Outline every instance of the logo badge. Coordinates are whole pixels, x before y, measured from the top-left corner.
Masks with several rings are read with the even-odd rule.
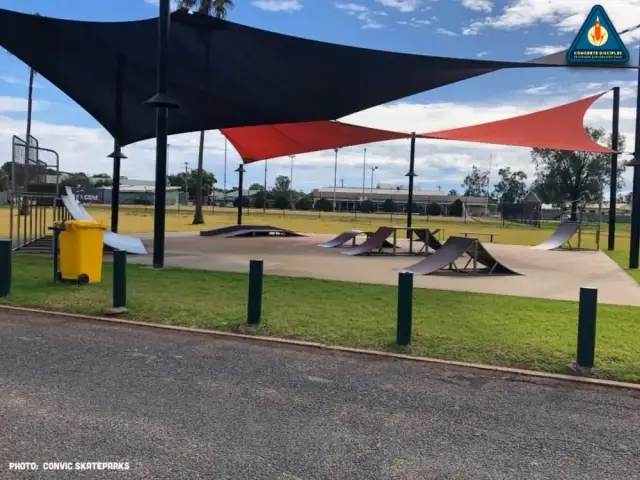
[[[592,9],[567,53],[567,61],[574,64],[587,63],[627,63],[629,60],[629,53],[608,16],[602,6],[596,5]]]

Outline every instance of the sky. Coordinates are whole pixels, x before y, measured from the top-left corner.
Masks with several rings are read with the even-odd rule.
[[[594,3],[580,0],[237,0],[227,20],[284,34],[361,47],[438,56],[524,61],[568,48]],[[341,118],[349,123],[406,132],[421,132],[487,122],[551,107],[621,86],[620,132],[626,137],[627,152],[633,152],[637,77],[632,71],[558,69],[498,71]],[[113,150],[113,140],[92,117],[41,76],[36,79],[32,133],[43,147],[59,152],[61,171],[110,174],[112,167],[107,155]],[[491,184],[495,184],[499,167],[524,170],[532,181],[534,172],[529,149],[523,148],[418,139],[416,149],[416,185],[425,190],[462,190],[460,184],[474,164],[486,171],[491,163]],[[366,148],[365,184],[369,187],[374,166],[374,184],[405,185],[407,180],[409,141],[396,141],[339,150],[337,186],[363,187],[363,162]],[[78,0],[0,0],[1,8],[62,18],[99,21],[122,21],[157,17],[157,0],[112,0],[105,2]],[[6,53],[0,56],[0,157],[10,161],[12,136],[25,137],[28,69],[24,63]],[[334,183],[334,151],[297,155],[293,162],[293,188],[307,191]],[[206,137],[204,168],[215,173],[219,187],[237,185],[237,175],[233,171],[242,160],[228,143],[225,181],[225,141],[218,131],[209,131]],[[155,143],[152,139],[126,147],[121,173],[131,179],[154,179]],[[169,174],[197,166],[198,133],[173,136],[169,138]],[[600,1],[618,31],[640,24],[640,0],[606,0]],[[588,112],[584,124],[611,130],[612,93],[606,94]],[[267,184],[272,186],[277,175],[290,175],[291,161],[287,158],[267,161]],[[264,162],[247,165],[246,185],[264,182]],[[634,61],[639,55],[640,29],[622,37]],[[623,190],[630,190],[630,170]]]

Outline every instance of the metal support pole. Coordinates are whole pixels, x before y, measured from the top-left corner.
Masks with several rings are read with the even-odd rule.
[[[251,325],[259,325],[261,318],[263,282],[263,260],[250,260],[249,281],[248,306],[247,324]]]
[[[616,214],[616,208],[618,165],[618,156],[617,152],[619,147],[619,117],[620,95],[620,87],[613,87],[613,115],[611,140],[612,148],[616,153],[611,154],[611,166],[610,189],[608,228],[608,250],[612,252],[615,248]]]
[[[265,160],[264,180],[264,186],[263,205],[263,212],[267,213],[266,212],[267,190],[267,166],[268,160]]]
[[[127,253],[124,251],[114,251],[113,258],[113,310],[117,309],[122,310],[126,308],[127,285],[127,276],[126,272],[127,268]]]
[[[580,288],[579,316],[578,321],[577,346],[577,358],[576,362],[579,367],[586,368],[594,367],[596,331],[597,301],[597,289],[593,288]]]
[[[59,248],[60,228],[54,225],[53,230],[53,244],[52,248],[53,264],[53,282],[56,283],[59,278]]]
[[[242,163],[239,167],[237,170],[239,179],[238,182],[238,194],[237,217],[237,225],[242,225],[243,203],[243,176],[245,171]]]
[[[9,295],[11,290],[12,272],[12,244],[11,240],[0,240],[0,297],[5,297]]]
[[[154,215],[153,258],[153,268],[160,268],[164,267],[165,237],[166,189],[167,161],[168,108],[178,108],[179,106],[168,94],[169,46],[170,0],[159,0],[158,41],[157,76],[157,93],[146,103],[156,108],[156,159],[155,182]]]
[[[337,209],[336,196],[337,172],[338,152],[338,148],[333,149],[335,153],[334,172],[334,178],[333,199],[333,207],[334,213]]]
[[[640,172],[637,166],[634,166],[633,179],[632,201],[631,224],[630,254],[629,269],[638,269],[639,263],[640,237]],[[640,155],[640,70],[638,70],[637,94],[636,115],[635,138],[634,160],[638,159]]]
[[[413,282],[413,273],[409,272],[400,272],[398,276],[398,293],[397,316],[397,338],[396,343],[401,346],[410,345],[412,333],[412,304]]]
[[[412,211],[413,199],[414,181],[414,177],[418,175],[415,174],[415,132],[412,132],[410,147],[410,159],[409,172],[405,176],[409,176],[408,193],[408,206],[407,221],[406,225],[408,228],[412,227]]]
[[[293,161],[295,157],[295,155],[291,155],[290,157],[291,161],[290,170],[290,176],[289,193],[290,193],[289,197],[290,209],[294,210],[293,209]]]
[[[362,201],[364,202],[366,194],[365,192],[366,186],[366,157],[367,149],[365,146],[364,150],[363,159],[363,173],[362,194]]]

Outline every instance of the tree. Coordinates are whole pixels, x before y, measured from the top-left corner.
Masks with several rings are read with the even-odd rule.
[[[234,0],[177,0],[178,9],[185,13],[191,12],[196,15],[209,16],[213,16],[220,19],[225,19],[229,9],[233,8],[234,4]],[[195,187],[195,207],[194,216],[192,224],[204,224],[203,207],[203,190],[204,170],[203,165],[205,134],[204,130],[200,132],[198,155],[197,175]],[[209,39],[208,36],[204,51],[205,64],[204,68],[205,72],[202,76],[205,89],[208,85],[209,68],[210,50]]]
[[[0,191],[7,191],[9,188],[9,176],[4,169],[0,169]]]
[[[254,191],[259,192],[264,191],[264,185],[258,183],[254,183],[249,187],[249,191]]]
[[[246,207],[250,207],[250,201],[249,197],[245,196],[243,196],[242,199],[242,204],[243,208]],[[237,208],[239,205],[239,197],[236,197],[233,201],[233,206]]]
[[[366,200],[361,203],[360,207],[360,211],[363,213],[369,213],[373,212],[374,208],[374,203],[370,200]]]
[[[311,196],[309,195],[304,195],[296,202],[296,206],[295,204],[297,210],[312,210],[314,205],[313,204],[313,200]]]
[[[197,197],[197,192],[196,188],[198,176],[198,170],[192,169],[187,176],[184,171],[177,174],[168,175],[167,179],[170,186],[176,186],[184,189],[185,183],[187,186],[187,192],[190,197]],[[202,182],[202,194],[205,195],[209,193],[217,182],[214,174],[203,169]]]
[[[275,200],[275,201],[274,205],[276,209],[280,209],[284,210],[290,208],[290,202],[288,197],[284,195],[278,195]]]
[[[471,173],[466,176],[461,186],[465,188],[464,196],[475,196],[479,197],[488,195],[487,189],[488,179],[488,172],[480,170],[477,166],[473,165]]]
[[[274,188],[271,190],[275,193],[289,193],[291,184],[289,177],[287,176],[279,175],[275,180]]]
[[[537,192],[543,202],[560,205],[570,202],[571,218],[575,222],[579,202],[591,203],[599,199],[604,188],[610,184],[611,167],[609,154],[565,151],[534,148],[531,153],[532,160],[536,168],[536,179],[535,184]],[[611,147],[611,139],[603,128],[595,128],[587,126],[584,131],[597,142],[606,141],[607,146]],[[626,169],[625,164],[621,161],[618,166],[617,185],[620,189],[623,185],[622,175]],[[625,138],[621,134],[619,138],[618,151],[625,151]]]
[[[442,208],[440,204],[435,203],[431,203],[427,205],[427,214],[435,216],[441,215],[442,211]]]
[[[459,196],[459,194],[456,189],[452,189],[448,192],[448,196],[457,196],[455,197]]]
[[[415,202],[413,202],[411,206],[412,207],[411,210],[412,213],[419,213],[420,211],[420,209],[417,203]],[[408,212],[409,210],[409,206],[408,202],[406,206],[407,210]]]
[[[500,168],[498,172],[501,180],[495,185],[493,195],[499,199],[499,206],[502,207],[504,205],[518,203],[522,201],[526,195],[526,185],[524,181],[527,179],[527,175],[522,171],[511,172],[511,168],[508,167],[504,168]]]
[[[389,198],[387,199],[386,199],[383,205],[383,208],[384,212],[388,213],[392,213],[396,212],[396,205],[393,199]]]
[[[73,188],[79,187],[84,188],[88,188],[92,187],[90,179],[84,172],[78,172],[72,174],[60,182],[63,187],[69,186]]]
[[[256,193],[253,198],[255,208],[263,208],[265,207],[266,197],[266,191],[262,190]]]
[[[323,211],[328,212],[333,211],[333,203],[329,200],[323,197],[316,201],[314,207],[316,211]]]
[[[449,215],[452,216],[458,217],[462,217],[464,212],[464,206],[461,200],[462,199],[457,198],[454,202],[453,201],[449,209]]]

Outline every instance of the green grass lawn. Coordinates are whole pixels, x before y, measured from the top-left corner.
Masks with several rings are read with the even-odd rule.
[[[530,368],[551,372],[567,372],[567,366],[575,357],[577,303],[490,295],[416,289],[414,295],[413,354],[463,361]],[[255,330],[255,334],[301,339],[345,346],[394,350],[397,288],[393,287],[285,277],[267,276],[264,282],[264,323]],[[128,268],[129,318],[142,321],[225,330],[232,330],[246,321],[247,275],[242,274],[167,268],[159,270],[131,264]],[[13,292],[1,303],[85,314],[101,315],[111,304],[111,264],[105,264],[105,279],[102,284],[81,287],[52,283],[50,258],[16,255],[14,259]],[[640,382],[640,340],[637,335],[637,324],[640,319],[640,308],[599,306],[596,369],[593,374],[601,377]]]

